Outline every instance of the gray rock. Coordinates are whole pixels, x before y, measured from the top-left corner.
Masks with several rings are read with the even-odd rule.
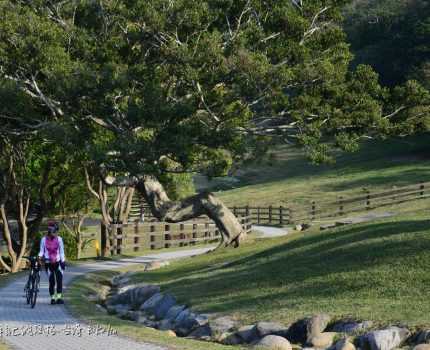
[[[107,312],[112,315],[116,314],[121,317],[121,315],[122,315],[129,311],[130,309],[129,305],[125,304],[119,304],[117,305],[108,305],[107,308]]]
[[[425,344],[420,344],[414,347],[413,350],[430,350],[430,344],[427,344],[423,343]]]
[[[360,338],[361,342],[361,347],[366,349],[366,346],[372,350],[390,350],[398,347],[409,337],[410,333],[408,329],[404,328],[395,327],[391,327],[386,329],[370,332]]]
[[[153,312],[158,303],[163,299],[164,295],[163,293],[157,293],[152,296],[146,301],[141,305],[140,310],[145,312],[149,314],[153,314]]]
[[[290,345],[289,341],[282,337],[274,335],[268,335],[256,343],[256,347],[274,350],[292,350],[291,343]]]
[[[231,317],[227,316],[222,316],[224,317],[220,317],[213,319],[210,320],[210,325],[211,333],[214,335],[220,335],[224,333],[232,332],[236,327],[237,323]]]
[[[134,321],[136,322],[139,320],[140,314],[138,311],[127,311],[127,312],[119,314],[120,318],[126,320]]]
[[[208,324],[208,318],[204,316],[192,313],[189,309],[185,309],[180,313],[174,321],[174,329],[176,333],[180,336],[186,336],[192,332],[195,329]]]
[[[138,323],[143,325],[147,327],[154,328],[158,328],[159,324],[158,322],[151,320],[144,315],[142,314],[140,314],[138,319],[137,321]]]
[[[225,345],[237,345],[242,344],[244,343],[243,339],[238,336],[237,334],[233,333],[225,332],[227,333],[224,333],[215,340]]]
[[[334,349],[335,350],[356,350],[356,349],[353,343],[351,343],[348,339],[344,338],[346,339],[342,339],[336,342]]]
[[[323,332],[318,334],[317,334],[308,339],[308,343],[312,345],[315,348],[322,349],[326,349],[332,346],[335,338],[338,334],[339,333],[333,332]]]
[[[174,321],[179,314],[180,313],[184,310],[185,310],[186,306],[184,305],[174,305],[168,310],[164,318],[165,320]]]
[[[163,320],[159,322],[158,329],[163,331],[170,330],[174,329],[174,326],[171,320],[165,319],[163,319]]]
[[[415,341],[416,344],[430,343],[430,330],[428,329],[426,330],[421,330],[417,335]]]
[[[176,298],[170,294],[164,294],[160,293],[154,295],[149,299],[141,306],[140,310],[145,312],[151,315],[154,315],[157,320],[163,319],[166,315],[170,308],[176,304]]]
[[[210,340],[212,335],[212,332],[210,327],[208,326],[210,325],[206,325],[199,327],[194,330],[189,334],[188,333],[188,337],[193,338],[206,340]]]
[[[283,325],[279,323],[273,322],[258,322],[255,327],[257,333],[260,338],[262,338],[268,335],[274,335],[283,336],[287,334],[288,328]]]
[[[311,318],[306,318],[299,320],[294,323],[289,327],[287,332],[285,336],[290,343],[294,343],[295,344],[299,343],[301,344],[305,344],[307,340],[307,326],[310,319]]]
[[[119,304],[130,304],[132,309],[137,309],[149,299],[156,294],[160,292],[160,288],[159,286],[143,284],[134,285],[123,288],[123,292],[115,295],[108,299],[108,304],[114,305]]]
[[[314,337],[323,332],[326,328],[331,319],[330,315],[324,314],[318,314],[313,316],[308,320],[306,330],[306,335],[308,343],[310,343],[310,339]]]
[[[373,323],[374,322],[368,321],[359,322],[351,321],[339,321],[334,324],[330,329],[332,331],[340,333],[353,334],[364,331],[372,327]]]
[[[236,333],[234,333],[246,343],[251,343],[255,341],[259,338],[255,325],[249,325],[241,327],[240,327]]]

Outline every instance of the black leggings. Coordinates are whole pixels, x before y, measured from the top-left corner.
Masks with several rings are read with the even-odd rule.
[[[57,263],[47,263],[46,266],[46,270],[48,271],[49,279],[49,292],[52,297],[55,293],[55,281],[56,283],[56,287],[57,293],[62,293],[62,283],[63,275],[59,262],[55,262]]]

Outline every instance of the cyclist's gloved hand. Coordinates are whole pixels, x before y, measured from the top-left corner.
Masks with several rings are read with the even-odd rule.
[[[62,270],[65,270],[66,265],[65,261],[61,262],[60,261],[60,265]]]

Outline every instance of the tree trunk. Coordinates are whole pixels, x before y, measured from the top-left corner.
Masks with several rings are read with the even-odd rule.
[[[217,198],[211,193],[207,192],[198,194],[187,198],[181,201],[171,201],[160,182],[154,176],[146,176],[137,182],[137,190],[143,195],[150,207],[153,215],[159,220],[174,223],[192,219],[202,215],[206,215],[215,222],[222,235],[222,242],[227,246],[231,244],[238,246],[241,239],[244,238],[244,231],[242,226],[236,217],[222,201]]]
[[[27,246],[28,229],[26,223],[29,207],[29,199],[25,200],[25,202],[23,198],[19,198],[18,201],[19,214],[18,221],[18,228],[20,236],[21,242],[18,252],[14,250],[9,222],[7,216],[5,204],[0,204],[0,214],[3,230],[4,237],[7,244],[7,248],[11,261],[9,266],[0,255],[0,263],[6,271],[13,273],[18,271]]]

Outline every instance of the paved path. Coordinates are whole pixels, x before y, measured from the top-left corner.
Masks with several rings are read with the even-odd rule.
[[[254,230],[262,234],[262,238],[271,238],[284,236],[288,234],[288,230],[285,228],[278,228],[274,227],[266,226],[253,225],[253,230]]]
[[[41,291],[36,306],[33,310],[26,304],[23,291],[26,277],[19,278],[0,290],[0,334],[9,345],[16,349],[47,350],[112,350],[127,349],[150,350],[166,350],[166,348],[150,344],[139,343],[130,339],[114,335],[89,335],[87,326],[70,315],[63,305],[49,305],[48,283],[46,275],[43,271],[41,281]],[[72,279],[80,275],[99,270],[114,269],[128,265],[159,260],[169,260],[182,258],[205,253],[213,247],[204,248],[163,253],[114,261],[92,263],[69,267],[66,271],[64,280],[65,290]],[[30,327],[35,331],[42,330],[43,334],[32,335],[28,334],[22,335]],[[15,335],[4,336],[8,328],[11,332],[15,327]],[[51,330],[55,330],[56,334],[52,335]],[[78,336],[81,329],[83,336]],[[80,324],[81,328],[75,326]],[[73,334],[74,330],[79,332]]]

